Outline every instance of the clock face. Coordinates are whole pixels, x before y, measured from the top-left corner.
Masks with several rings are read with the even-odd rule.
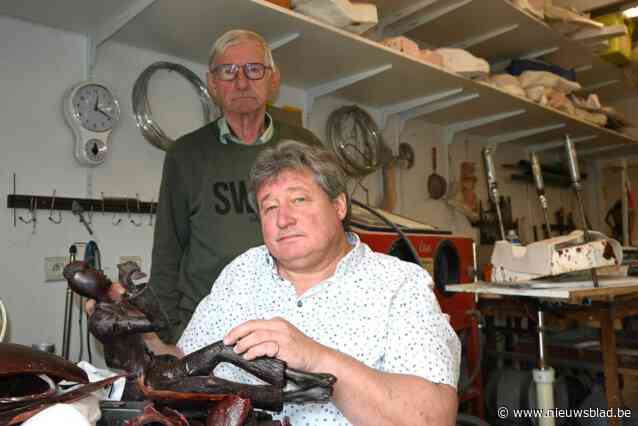
[[[106,87],[96,84],[88,84],[77,89],[72,99],[73,113],[75,117],[85,129],[95,132],[104,132],[112,129],[119,118],[120,111],[118,103]]]
[[[99,139],[90,139],[85,143],[83,148],[84,150],[83,155],[90,163],[95,164],[100,164],[105,161],[108,150],[107,144],[103,141]]]

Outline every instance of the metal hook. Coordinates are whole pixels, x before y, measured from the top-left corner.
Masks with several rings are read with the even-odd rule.
[[[20,221],[26,224],[31,223],[32,223],[33,229],[32,233],[35,234],[36,224],[37,220],[36,213],[36,196],[32,197],[31,196],[29,212],[31,216],[30,220],[26,220],[21,216],[18,217]]]
[[[119,219],[115,220],[117,216],[117,212],[114,212],[113,218],[112,220],[112,224],[115,226],[119,225],[122,221],[122,218],[117,218]]]
[[[56,224],[60,224],[62,222],[62,218],[61,211],[58,211],[58,219],[54,219],[53,216],[54,207],[56,195],[56,190],[54,189],[53,191],[50,208],[50,213],[48,217],[48,220]]]
[[[112,220],[112,224],[116,226],[120,224],[122,222],[122,218],[120,218],[116,220],[115,219],[117,215],[117,212],[114,212],[113,218]],[[128,210],[128,200],[127,198],[126,206],[127,212]]]
[[[88,218],[88,220],[86,220],[86,224],[88,225],[92,224],[92,220],[94,212],[94,205],[92,202],[90,205],[90,213],[89,211],[86,215]]]
[[[154,199],[151,199],[151,200],[149,204],[149,221],[148,225],[151,226],[155,225],[154,224]]]
[[[132,214],[129,208],[129,200],[127,197],[126,202],[126,209],[128,214],[129,222],[135,226],[138,227],[142,226],[142,222],[137,222],[132,218]],[[140,207],[139,200],[139,194],[136,194],[136,198],[138,210],[139,213],[139,205]]]
[[[105,193],[101,192],[101,198],[102,212],[103,217],[105,213],[105,199],[104,194]]]

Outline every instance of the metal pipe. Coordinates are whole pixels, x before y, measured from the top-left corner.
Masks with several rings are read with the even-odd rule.
[[[63,331],[62,353],[62,357],[69,360],[71,329],[73,309],[73,292],[70,286],[67,284],[65,299],[65,307]],[[77,249],[76,245],[71,245],[69,249],[69,258],[70,262],[76,261]]]
[[[583,226],[584,241],[587,243],[591,242],[591,237],[588,230],[588,225],[584,209],[584,207],[581,195],[582,188],[580,180],[580,174],[578,166],[575,148],[573,143],[568,135],[565,135],[565,144],[567,157],[572,183],[572,187],[576,195],[578,205]],[[595,288],[599,288],[599,283],[596,268],[591,268],[591,276]]]
[[[621,172],[621,194],[622,216],[622,244],[626,247],[631,245],[629,238],[629,229],[628,206],[628,193],[627,189],[628,185],[627,166],[626,158],[620,161],[622,165]]]
[[[539,307],[537,314],[538,322],[537,329],[538,337],[539,359],[539,369],[544,370],[546,367],[546,361],[545,356],[546,350],[544,336],[544,314],[543,309]]]
[[[530,155],[532,170],[539,200],[543,211],[544,216],[545,232],[545,237],[550,239],[551,235],[551,230],[549,218],[548,207],[547,199],[545,195],[545,189],[541,166],[538,157],[537,153],[533,152]]]
[[[502,214],[500,207],[499,200],[498,184],[497,183],[495,169],[492,156],[494,148],[490,147],[483,148],[483,156],[488,188],[488,193],[495,206],[502,240],[506,240]]]

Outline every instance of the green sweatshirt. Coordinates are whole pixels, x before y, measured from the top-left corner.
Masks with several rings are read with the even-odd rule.
[[[229,262],[247,249],[263,243],[259,220],[248,200],[248,177],[250,169],[260,151],[285,139],[291,139],[314,144],[321,143],[309,130],[274,121],[274,133],[267,143],[256,145],[244,145],[232,142],[222,143],[219,139],[218,120],[180,138],[167,152],[164,163],[154,235],[150,282],[169,318],[177,324],[172,329],[159,333],[166,342],[174,343],[181,335],[199,302],[209,293],[216,278]]]

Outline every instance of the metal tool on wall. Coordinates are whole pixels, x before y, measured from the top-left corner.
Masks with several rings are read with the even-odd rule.
[[[541,166],[536,152],[530,153],[531,166],[535,184],[537,191],[538,196],[543,212],[544,216],[545,234],[545,238],[551,238],[551,230],[549,218],[548,206],[547,199],[545,193],[545,189]]]
[[[592,239],[589,233],[588,224],[581,195],[582,187],[580,179],[580,173],[574,144],[568,135],[565,135],[565,144],[566,152],[572,183],[572,187],[576,196],[582,222],[583,226],[583,234],[585,242],[588,243],[592,241]],[[599,288],[599,283],[596,269],[592,267],[590,271],[594,287]]]
[[[84,225],[90,235],[93,235],[93,232],[89,224],[84,215],[84,209],[78,201],[74,200],[73,199],[72,206],[72,210],[73,214],[78,216],[79,221]]]
[[[446,180],[442,176],[437,173],[437,148],[432,146],[432,172],[428,178],[427,185],[430,198],[437,200],[441,198],[446,194],[447,190],[447,184]]]
[[[499,202],[499,194],[492,154],[493,155],[494,148],[490,147],[483,148],[483,156],[487,181],[488,187],[488,193],[494,204],[496,209],[499,227],[502,240],[506,240],[503,221],[503,218]]]

